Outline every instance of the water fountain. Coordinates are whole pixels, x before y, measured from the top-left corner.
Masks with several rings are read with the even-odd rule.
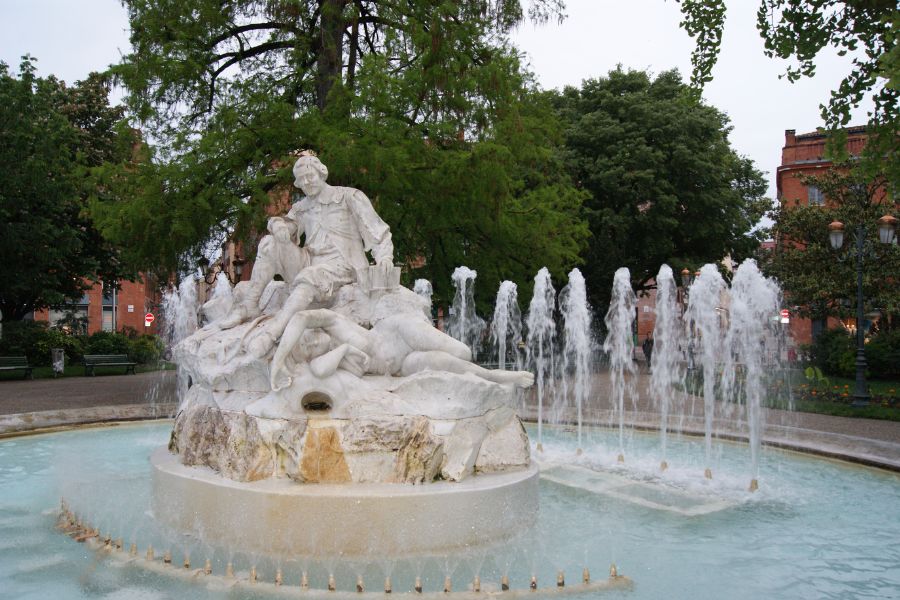
[[[615,272],[610,305],[605,318],[605,322],[608,332],[602,347],[609,357],[611,387],[613,394],[613,412],[618,422],[618,462],[624,462],[625,444],[625,424],[626,398],[633,403],[636,395],[635,382],[636,370],[633,360],[634,343],[632,336],[636,299],[631,286],[629,269],[621,268]]]
[[[677,310],[676,287],[672,270],[668,265],[662,265],[656,277],[657,290],[655,307],[656,317],[653,333],[653,349],[650,362],[651,373],[650,382],[650,392],[660,411],[660,470],[669,468],[666,456],[669,431],[669,415],[673,408],[677,410],[683,399],[683,389],[681,385],[684,380],[684,376],[678,344],[681,337]]]
[[[185,277],[180,284],[167,290],[163,295],[161,306],[163,318],[163,326],[161,330],[161,335],[167,348],[174,348],[185,339],[194,333],[198,327],[198,313],[199,309],[196,282],[190,277]],[[179,367],[176,376],[176,385],[178,398],[184,398],[190,384],[190,375]],[[230,296],[229,293],[222,296]]]
[[[525,371],[489,371],[470,362],[481,331],[471,298],[475,272],[461,267],[454,274],[458,300],[453,328],[464,344],[433,328],[424,298],[399,285],[400,268],[393,266],[390,232],[359,191],[324,184],[325,168],[315,157],[304,156],[295,165],[296,184],[308,193],[285,217],[273,217],[261,244],[251,280],[237,284],[229,311],[180,343],[176,353],[192,384],[182,402],[168,446],[153,453],[155,512],[171,529],[262,554],[311,555],[326,545],[341,556],[392,555],[444,550],[505,539],[534,520],[537,508],[537,470],[530,460],[527,437],[513,407],[516,387],[529,387],[534,378]],[[326,220],[354,220],[363,237],[320,233],[341,230]],[[315,212],[316,202],[346,207],[347,214]],[[363,250],[369,250],[379,263],[368,265]],[[295,245],[304,227],[307,246]],[[276,285],[282,294],[266,291]]]
[[[731,289],[727,331],[724,342],[725,354],[722,379],[722,395],[734,403],[743,401],[748,428],[751,457],[751,491],[758,488],[760,446],[761,442],[761,408],[765,391],[766,357],[775,351],[775,337],[771,329],[772,320],[777,317],[780,305],[780,291],[775,283],[762,275],[753,260],[748,259],[736,270]]]
[[[544,408],[546,401],[547,383],[554,380],[556,372],[555,342],[556,326],[554,321],[556,301],[550,274],[548,269],[542,268],[535,277],[534,289],[526,319],[527,336],[526,345],[526,365],[535,374],[537,409],[537,449],[542,451]]]
[[[476,272],[463,265],[455,269],[452,275],[452,280],[455,290],[454,299],[450,311],[450,317],[448,321],[448,334],[467,345],[471,349],[472,359],[477,358],[486,324],[477,314],[474,297],[474,291]]]
[[[431,282],[425,279],[417,279],[414,283],[413,291],[427,302],[429,312],[431,311],[432,303],[433,288]]]
[[[472,350],[431,328],[425,298],[398,285],[396,269],[385,258],[386,232],[370,221],[364,244],[382,264],[364,267],[330,297],[316,284],[335,270],[283,278],[301,283],[293,289],[253,280],[237,285],[231,298],[202,310],[211,322],[182,341],[177,353],[191,383],[173,429],[170,423],[110,427],[0,440],[0,588],[12,597],[47,595],[62,598],[275,596],[296,593],[330,598],[404,592],[433,596],[590,594],[627,585],[615,564],[649,573],[629,595],[658,598],[688,589],[716,596],[770,597],[872,594],[889,597],[900,585],[896,570],[900,517],[888,510],[900,489],[898,476],[762,448],[760,418],[766,364],[773,345],[770,319],[778,305],[778,291],[750,262],[740,266],[729,291],[713,266],[704,267],[689,292],[686,320],[702,366],[708,437],[701,444],[669,427],[683,407],[685,358],[678,350],[690,338],[677,321],[671,270],[662,267],[658,276],[656,343],[649,383],[662,419],[657,434],[628,429],[634,385],[632,326],[635,310],[628,270],[617,271],[606,321],[611,394],[597,395],[585,384],[599,378],[590,361],[589,316],[581,274],[573,270],[559,300],[563,326],[558,340],[555,322],[556,298],[548,270],[539,271],[527,317],[527,359],[538,378],[534,399],[540,419],[528,428],[542,451],[535,454],[512,406],[515,387],[528,387],[533,377],[519,372],[483,370],[470,362]],[[613,423],[584,423],[574,431],[544,423],[543,405],[559,396],[563,387],[573,392],[576,425],[584,408],[593,416],[609,410]],[[713,414],[739,421],[747,428],[751,449],[728,442],[714,446]],[[271,239],[262,250],[257,274],[291,267],[276,260],[279,240]],[[511,331],[508,301],[491,331]],[[59,528],[94,551],[51,532],[56,514]],[[707,480],[696,467],[712,468],[715,457],[716,478]],[[508,285],[497,304],[513,297]],[[284,223],[269,223],[274,238]],[[746,490],[748,470],[756,492]]]
[[[506,369],[508,361],[510,366],[518,370],[521,366],[520,347],[522,343],[522,328],[521,315],[518,305],[517,285],[510,281],[502,281],[497,292],[494,312],[490,327],[491,340],[492,346],[495,350],[499,369]]]
[[[723,320],[723,298],[725,283],[715,265],[709,264],[702,267],[699,275],[690,287],[686,317],[686,323],[689,328],[690,346],[693,358],[693,348],[699,348],[699,353],[703,384],[704,418],[705,477],[712,478],[711,468],[713,425],[717,397],[716,393],[718,376],[717,365],[722,356]]]
[[[565,375],[571,372],[572,376],[562,376],[561,395],[563,399],[568,398],[568,380],[572,379],[572,389],[576,411],[577,443],[578,447],[577,452],[581,454],[582,446],[583,410],[587,405],[595,344],[592,333],[592,316],[587,301],[586,287],[584,278],[578,269],[573,269],[569,274],[569,282],[560,293],[559,303],[564,325],[564,341],[561,370]]]

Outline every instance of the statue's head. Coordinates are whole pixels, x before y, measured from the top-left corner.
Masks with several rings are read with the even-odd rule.
[[[328,174],[328,169],[316,156],[309,154],[302,154],[297,160],[293,168],[293,172],[295,179],[294,185],[302,190],[307,195],[314,195],[320,191],[325,185]]]

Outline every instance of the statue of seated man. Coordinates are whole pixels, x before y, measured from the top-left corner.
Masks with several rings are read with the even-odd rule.
[[[343,315],[328,309],[303,310],[293,315],[285,329],[271,364],[270,379],[273,390],[277,391],[291,385],[293,375],[299,370],[295,366],[308,362],[317,377],[323,378],[340,368],[357,376],[365,373],[406,376],[426,370],[443,371],[461,374],[470,373],[492,382],[530,388],[534,381],[533,373],[523,371],[488,370],[471,362],[471,353],[468,346],[436,329],[425,319],[409,313],[394,314],[376,322],[372,329],[362,327]],[[323,341],[320,334],[316,356],[310,356],[311,343],[307,339],[311,332],[317,330],[328,335]]]
[[[264,237],[260,244],[250,280],[229,313],[217,324],[220,329],[229,329],[260,315],[259,301],[263,291],[276,274],[280,274],[289,285],[291,291],[281,310],[273,316],[256,339],[257,352],[265,351],[260,345],[271,348],[293,315],[315,304],[328,306],[339,287],[356,281],[356,271],[369,268],[368,251],[379,266],[392,266],[393,246],[389,227],[377,214],[365,194],[354,188],[331,186],[326,183],[328,169],[314,155],[300,155],[293,168],[295,184],[306,196],[293,205],[281,222],[270,223],[271,235]],[[301,234],[306,237],[303,247],[296,246]],[[288,245],[295,245],[295,253]]]

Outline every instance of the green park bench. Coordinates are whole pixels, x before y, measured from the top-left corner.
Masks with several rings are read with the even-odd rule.
[[[28,365],[27,358],[24,356],[15,356],[13,357],[0,357],[0,371],[10,371],[21,370],[25,372],[25,378],[32,379],[32,367]]]
[[[135,367],[137,363],[129,360],[127,355],[84,355],[84,359],[85,375],[95,375],[94,371],[95,367],[107,367],[122,366],[126,367],[125,373],[131,372],[133,375],[135,372]]]

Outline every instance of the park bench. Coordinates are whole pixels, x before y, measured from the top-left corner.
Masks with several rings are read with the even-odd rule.
[[[84,355],[85,375],[94,375],[94,369],[99,366],[104,367],[122,366],[126,367],[125,373],[127,374],[130,371],[134,375],[136,363],[128,359],[127,355]]]
[[[0,371],[10,371],[21,370],[25,372],[25,378],[32,379],[32,367],[28,365],[27,358],[24,356],[15,356],[13,357],[0,357]]]

